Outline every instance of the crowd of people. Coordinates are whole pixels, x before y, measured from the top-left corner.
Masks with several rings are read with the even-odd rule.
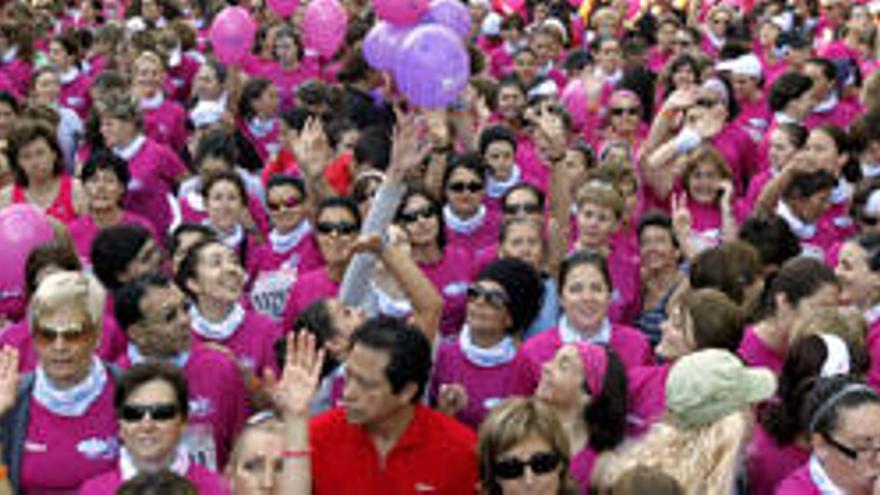
[[[448,108],[420,108],[396,90],[394,72],[377,70],[364,57],[363,40],[381,20],[368,0],[341,0],[349,18],[345,43],[331,57],[312,49],[301,31],[303,4],[286,17],[276,0],[241,2],[258,24],[253,52],[225,65],[210,46],[212,20],[229,4],[220,0],[12,0],[0,4],[0,215],[26,204],[51,223],[52,239],[31,249],[24,264],[1,268],[24,278],[20,290],[0,291],[0,492],[20,494],[498,494],[879,495],[880,476],[880,2],[856,0],[468,0],[470,80]]]

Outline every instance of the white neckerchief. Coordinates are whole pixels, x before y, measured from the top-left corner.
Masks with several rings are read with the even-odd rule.
[[[107,382],[107,375],[105,367],[98,357],[93,356],[89,373],[83,381],[67,389],[59,389],[51,381],[41,366],[36,369],[34,386],[32,394],[35,400],[56,415],[67,417],[75,417],[82,416],[91,405],[101,394]]]
[[[268,237],[274,252],[282,254],[287,253],[300,244],[304,238],[312,232],[312,228],[308,220],[302,220],[296,227],[286,234],[281,234],[275,228],[270,232]]]
[[[869,178],[880,176],[880,163],[870,164],[864,164],[864,162],[861,166],[862,174],[864,177]]]
[[[774,119],[776,120],[777,124],[795,124],[800,122],[798,120],[784,113],[780,112],[776,112],[774,115]]]
[[[777,205],[776,214],[785,220],[800,240],[804,240],[812,238],[816,233],[817,228],[815,224],[808,224],[796,217],[789,207],[784,201],[780,201]]]
[[[487,195],[492,198],[500,198],[511,188],[519,183],[521,179],[521,171],[520,167],[514,164],[510,177],[504,181],[497,181],[490,173],[487,177]]]
[[[811,480],[821,495],[846,495],[846,493],[833,482],[827,474],[818,458],[815,454],[812,454],[808,464],[809,475]]]
[[[838,103],[838,97],[836,92],[832,92],[827,98],[818,104],[813,107],[812,114],[822,113],[826,113],[832,111]]]
[[[126,354],[132,364],[139,364],[147,361],[151,358],[142,354],[139,349],[134,343],[130,342],[127,347]],[[170,363],[179,369],[185,368],[191,353],[187,350],[173,357],[162,359],[162,361]]]
[[[720,48],[726,43],[726,38],[722,36],[717,36],[712,30],[707,27],[704,31],[707,38],[714,48]]]
[[[880,304],[877,304],[864,312],[864,317],[870,327],[872,325],[880,319]]]
[[[371,279],[370,286],[371,290],[376,299],[376,303],[379,314],[395,318],[403,318],[412,313],[413,309],[410,301],[406,298],[396,298],[390,295],[379,287]]]
[[[266,136],[274,130],[275,126],[275,119],[270,118],[264,119],[258,117],[254,117],[248,121],[248,128],[255,137],[261,138]]]
[[[113,152],[119,157],[129,162],[140,150],[146,141],[146,137],[142,134],[139,134],[127,145],[123,147],[114,147]]]
[[[224,233],[212,225],[209,219],[206,218],[202,223],[212,228],[216,233],[221,243],[234,250],[237,249],[244,239],[245,235],[243,227],[239,224],[235,224],[231,233]]]
[[[853,187],[844,177],[840,177],[836,185],[832,191],[829,200],[832,204],[837,205],[847,202],[852,195]]]
[[[246,315],[244,308],[240,304],[236,303],[233,308],[221,322],[212,322],[206,319],[201,313],[195,304],[190,309],[190,315],[192,322],[193,332],[202,337],[208,340],[217,341],[222,341],[227,339],[233,335],[241,326]]]
[[[173,473],[185,478],[189,470],[190,464],[189,454],[181,441],[175,449],[174,457],[167,469]],[[139,471],[132,456],[124,446],[120,451],[119,466],[122,480],[125,481],[135,477]]]
[[[11,47],[5,51],[2,55],[2,64],[8,64],[16,60],[18,53],[18,45]]]
[[[488,348],[479,347],[473,343],[471,336],[471,327],[467,324],[464,325],[458,339],[460,348],[470,363],[486,368],[496,367],[507,363],[513,360],[517,353],[517,349],[514,340],[510,335],[506,335],[501,341]]]
[[[178,67],[182,61],[182,52],[180,46],[178,45],[171,50],[168,55],[168,63],[169,67],[174,68]]]
[[[610,321],[607,317],[603,320],[598,331],[595,335],[584,340],[584,334],[573,327],[567,317],[564,315],[560,318],[559,327],[560,338],[563,344],[569,344],[581,342],[588,342],[594,344],[608,344],[611,338],[612,328]]]
[[[452,230],[460,234],[471,234],[480,228],[483,224],[487,214],[485,205],[481,204],[475,214],[470,219],[462,219],[454,213],[450,205],[446,204],[443,208],[443,215],[446,226]]]
[[[613,73],[609,74],[605,72],[602,68],[597,66],[594,71],[594,75],[604,82],[611,85],[615,85],[622,79],[623,73],[622,69],[619,69]]]
[[[71,83],[75,81],[79,75],[79,70],[75,66],[71,66],[71,67],[59,75],[59,81],[62,85]]]
[[[141,110],[153,110],[161,107],[164,102],[164,96],[161,90],[156,91],[155,95],[151,97],[143,98],[140,101],[140,106]]]

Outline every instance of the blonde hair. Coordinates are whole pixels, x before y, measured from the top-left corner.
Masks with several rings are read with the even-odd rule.
[[[711,164],[723,179],[730,180],[732,176],[730,169],[723,156],[711,145],[706,144],[698,147],[685,158],[685,167],[682,176],[682,180],[686,188],[689,188],[691,176],[701,164],[707,162]]]
[[[31,299],[29,315],[29,323],[31,328],[36,328],[39,318],[44,315],[52,313],[71,306],[80,308],[87,316],[89,320],[88,324],[99,334],[102,330],[106,298],[106,292],[95,277],[79,272],[63,271],[50,274],[41,281]]]
[[[724,494],[734,493],[737,476],[749,437],[752,421],[751,413],[747,410],[741,410],[709,424],[688,429],[681,429],[666,421],[655,424],[643,438],[601,456],[594,471],[593,484],[601,490],[608,490],[626,473],[639,466],[656,469],[670,476],[677,481],[687,495]]]
[[[612,210],[617,220],[622,217],[624,210],[624,203],[620,193],[612,184],[596,180],[592,180],[581,187],[576,196],[576,204],[578,210],[582,209],[583,205],[587,203],[595,204]]]
[[[791,331],[789,338],[790,344],[806,336],[823,333],[837,335],[854,349],[866,348],[866,339],[868,328],[867,322],[862,314],[855,309],[830,307],[831,308],[816,308],[796,321]]]
[[[134,60],[132,64],[132,69],[137,70],[138,65],[144,62],[151,62],[158,66],[163,72],[167,70],[165,64],[165,60],[158,53],[154,51],[147,50],[141,52]]]

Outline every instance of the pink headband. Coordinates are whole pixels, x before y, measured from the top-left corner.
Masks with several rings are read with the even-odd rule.
[[[602,394],[608,362],[607,351],[603,346],[589,343],[575,343],[579,355],[583,363],[585,381],[592,397],[596,397]]]

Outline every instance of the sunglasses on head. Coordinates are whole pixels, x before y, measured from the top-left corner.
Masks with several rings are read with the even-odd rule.
[[[52,327],[40,325],[35,328],[33,336],[35,341],[38,345],[47,345],[56,342],[58,338],[69,344],[78,344],[87,340],[91,333],[87,325],[81,324],[76,324],[63,327]]]
[[[475,193],[479,192],[483,190],[483,183],[475,181],[473,182],[453,182],[448,185],[447,188],[449,190],[456,193],[462,193],[466,192]]]
[[[513,480],[524,476],[526,466],[531,470],[534,475],[543,475],[554,471],[561,464],[561,457],[557,452],[547,452],[537,452],[531,455],[528,460],[524,461],[516,458],[504,459],[495,463],[494,468],[495,474],[497,478],[505,480]]]
[[[330,235],[334,233],[338,235],[350,235],[355,233],[359,230],[356,224],[348,222],[318,222],[316,226],[317,232],[322,235]]]
[[[500,308],[506,308],[509,303],[509,299],[506,293],[500,290],[487,288],[477,285],[471,285],[467,290],[467,295],[470,300],[482,299],[491,305]]]
[[[429,206],[425,206],[425,207],[407,212],[401,212],[400,217],[401,221],[408,224],[410,223],[414,223],[420,219],[431,219],[434,215],[434,211],[433,207]]]
[[[125,422],[139,422],[144,420],[147,415],[154,421],[168,421],[177,417],[180,412],[178,405],[171,403],[161,403],[163,404],[139,405],[123,405],[120,411],[120,419]]]
[[[638,107],[617,107],[610,109],[611,114],[615,116],[628,115],[638,115],[639,111]]]
[[[528,214],[533,214],[538,213],[542,210],[539,205],[535,203],[514,203],[512,204],[505,204],[503,207],[503,213],[510,215],[514,215],[523,213]]]
[[[266,203],[269,210],[274,211],[279,211],[283,209],[292,209],[298,206],[301,202],[300,198],[295,196],[291,196],[285,200],[278,202],[274,202],[270,201]]]

